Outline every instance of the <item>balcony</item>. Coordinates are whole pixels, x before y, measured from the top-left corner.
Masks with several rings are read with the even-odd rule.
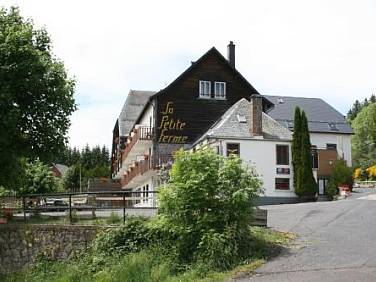
[[[121,179],[121,186],[124,188],[132,188],[137,186],[154,173],[161,168],[163,164],[171,164],[173,160],[172,155],[152,155],[151,157],[147,157],[143,160],[138,161],[134,161],[124,173],[123,177]]]
[[[133,163],[137,156],[144,155],[147,150],[151,147],[154,134],[154,130],[152,127],[144,126],[137,127],[132,131],[125,144],[123,149],[122,149],[118,158],[113,164],[113,169],[115,178],[121,178],[122,174],[126,168]]]

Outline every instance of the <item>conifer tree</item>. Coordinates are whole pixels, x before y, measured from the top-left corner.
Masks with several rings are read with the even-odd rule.
[[[302,111],[301,116],[301,134],[300,136],[301,140],[300,157],[299,166],[297,169],[296,182],[296,186],[295,191],[298,196],[313,199],[317,195],[318,189],[316,181],[313,175],[312,167],[311,146],[307,118],[304,111]]]
[[[292,163],[294,172],[293,175],[293,181],[295,189],[296,189],[297,185],[297,169],[300,165],[300,158],[301,138],[301,112],[299,107],[295,107],[294,123],[294,127],[292,143]]]

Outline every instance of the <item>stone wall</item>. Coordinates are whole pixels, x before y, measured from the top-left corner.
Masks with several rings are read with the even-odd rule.
[[[59,225],[15,225],[10,224],[6,225],[0,225],[0,273],[11,272],[20,269],[33,263],[38,254],[43,254],[52,259],[65,259],[74,251],[80,250],[88,247],[98,232],[102,228],[95,226]]]

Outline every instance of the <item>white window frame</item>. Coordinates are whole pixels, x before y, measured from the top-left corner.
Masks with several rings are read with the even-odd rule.
[[[209,99],[211,98],[211,81],[207,81],[201,80],[199,82],[199,96],[200,98]],[[205,91],[208,90],[208,93]]]
[[[214,89],[215,99],[226,99],[226,82],[222,82],[216,81],[214,85]],[[217,93],[217,85],[223,85],[223,93]]]

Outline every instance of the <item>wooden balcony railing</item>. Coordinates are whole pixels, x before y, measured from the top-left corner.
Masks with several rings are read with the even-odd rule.
[[[165,164],[172,163],[173,159],[172,155],[153,155],[150,157],[148,157],[143,160],[137,161],[130,165],[127,171],[126,170],[123,176],[122,175],[121,183],[122,187],[123,187],[131,182],[136,176],[141,175],[151,170],[157,170],[161,168],[163,164]]]
[[[145,126],[141,126],[139,127],[134,129],[131,134],[127,139],[127,141],[125,144],[124,149],[122,149],[120,155],[119,153],[118,159],[113,162],[113,171],[114,171],[113,175],[117,175],[116,174],[122,167],[122,162],[129,154],[132,149],[137,143],[140,140],[152,140],[152,139],[154,135],[154,129],[151,127]]]

